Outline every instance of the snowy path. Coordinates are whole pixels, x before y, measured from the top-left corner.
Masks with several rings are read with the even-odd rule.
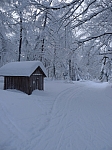
[[[0,150],[112,150],[112,94],[111,90],[110,85],[98,83],[89,82],[85,83],[77,82],[75,84],[71,84],[51,82],[47,82],[46,92],[35,91],[30,97],[22,93],[20,93],[5,91],[0,90],[1,97],[0,100],[0,137],[2,144],[0,141]]]
[[[110,129],[106,128],[105,121],[103,122],[101,118],[102,116],[96,103],[98,99],[101,94],[101,91],[94,91],[95,93],[89,88],[85,86],[77,86],[79,87],[70,88],[63,91],[57,96],[51,112],[51,116],[46,127],[41,130],[41,133],[39,137],[36,137],[31,140],[30,147],[28,144],[27,150],[31,150],[33,146],[33,150],[38,150],[36,149],[43,150],[91,150],[102,149],[100,150],[108,149],[108,150],[112,148],[112,145],[109,143],[112,143],[112,136],[110,136]],[[91,101],[90,100],[90,104],[87,98],[87,92],[89,92],[93,95],[94,95],[95,103]],[[103,96],[105,97],[105,93]]]

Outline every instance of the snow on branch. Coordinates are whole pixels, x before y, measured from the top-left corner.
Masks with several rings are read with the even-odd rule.
[[[94,36],[88,37],[84,39],[79,39],[81,40],[76,42],[76,41],[73,43],[81,43],[79,44],[84,43],[91,40],[96,39],[103,36],[108,35],[112,35],[112,32],[107,32]]]
[[[41,8],[48,9],[57,10],[71,6],[71,5],[79,3],[79,0],[73,0],[72,2],[68,3],[64,3],[57,6],[51,6],[42,4],[33,0],[31,2],[32,5],[37,5],[39,9],[39,6]]]
[[[83,14],[87,13],[88,10],[91,5],[97,1],[95,0],[92,1],[92,2],[88,4],[86,8],[80,13],[68,22],[65,26],[68,26],[66,25],[71,24],[69,23],[76,19],[82,15],[85,15]],[[66,18],[64,19],[68,19],[71,15],[72,17],[73,13],[75,13],[84,1],[85,0],[82,0],[76,8],[77,9],[73,9],[75,10]],[[79,22],[77,25],[80,26],[78,24],[80,24]],[[84,23],[84,20],[83,21]]]
[[[93,13],[85,18],[81,20],[77,20],[78,22],[76,25],[72,26],[72,30],[73,29],[85,23],[90,20],[94,17],[108,9],[109,8],[104,8],[106,9],[101,9],[100,11]]]

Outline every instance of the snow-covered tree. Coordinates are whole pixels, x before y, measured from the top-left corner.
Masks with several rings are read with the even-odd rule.
[[[0,59],[5,63],[8,61],[19,60],[41,60],[46,67],[48,71],[49,76],[57,78],[65,78],[65,75],[69,76],[70,79],[75,80],[79,80],[80,78],[89,79],[97,78],[101,75],[102,65],[104,61],[105,56],[109,58],[110,65],[111,63],[112,41],[112,5],[111,0],[73,0],[69,1],[63,0],[23,0],[11,0],[5,1],[1,0],[0,3],[0,49],[1,55]],[[108,65],[105,65],[106,69],[107,70],[112,68]],[[104,55],[101,53],[105,53]],[[110,73],[111,76],[111,70]]]

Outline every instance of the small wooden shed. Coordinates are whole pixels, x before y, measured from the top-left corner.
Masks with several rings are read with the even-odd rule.
[[[36,89],[40,90],[44,90],[44,77],[46,77],[47,76],[45,67],[43,65],[40,61],[22,61],[20,62],[11,62],[5,65],[0,68],[0,76],[4,76],[4,90],[7,89],[16,89],[21,91],[24,92],[29,95]]]

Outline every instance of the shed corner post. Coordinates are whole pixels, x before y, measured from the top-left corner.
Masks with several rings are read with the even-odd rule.
[[[4,90],[6,90],[6,77],[4,75]]]

